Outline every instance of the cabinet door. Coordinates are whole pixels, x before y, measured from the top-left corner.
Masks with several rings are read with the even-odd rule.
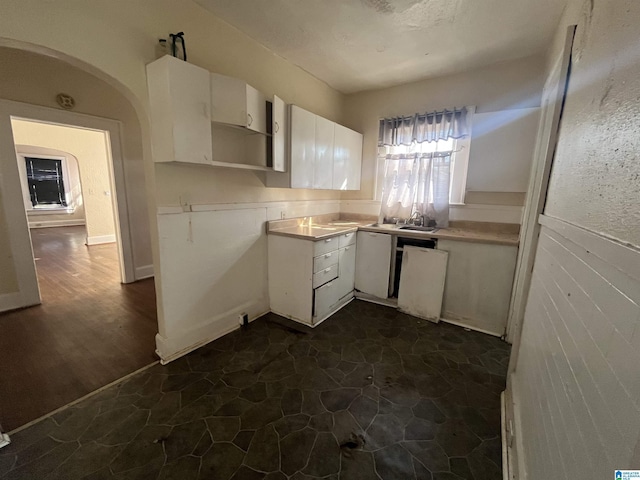
[[[211,121],[216,122],[241,126],[246,126],[247,116],[246,82],[240,79],[211,72],[210,77],[211,103]]]
[[[333,189],[333,168],[334,146],[334,129],[335,123],[320,116],[316,116],[315,137],[315,155],[313,181],[313,189]]]
[[[209,71],[170,56],[165,56],[147,66],[147,74],[151,119],[151,130],[154,162],[182,162],[202,164],[210,164],[212,160],[212,137],[211,133]]]
[[[362,154],[362,135],[341,125],[336,124],[335,129],[334,158],[333,185],[333,189],[340,190],[360,190],[360,185]]]
[[[513,246],[473,243],[438,239],[438,249],[448,252],[449,256],[444,295],[442,317],[477,330],[500,336],[505,333],[517,256],[517,247]]]
[[[253,87],[246,84],[246,125],[248,129],[258,132],[266,134],[267,130],[266,97],[263,94]]]
[[[346,190],[359,190],[361,182],[362,153],[363,143],[363,135],[352,130],[347,129],[347,146],[348,158],[346,162]]]
[[[356,267],[355,286],[356,290],[384,299],[388,298],[389,284],[389,279],[392,251],[392,236],[388,234],[369,232],[357,232]]]
[[[348,147],[349,149],[349,130],[344,126],[335,124],[334,149],[333,178],[332,186],[334,190],[348,190],[348,169],[347,165],[349,157]]]
[[[286,143],[286,105],[283,100],[276,96],[274,96],[272,104],[272,130],[273,140],[272,144],[273,148],[273,170],[279,172],[286,172],[286,153],[285,149]]]
[[[337,283],[337,289],[339,293],[339,298],[343,298],[352,293],[355,287],[356,248],[356,245],[350,245],[340,249],[339,253],[338,272],[338,279],[334,281]]]
[[[313,188],[313,181],[315,154],[316,126],[316,115],[292,104],[290,114],[291,130],[290,156],[291,156],[290,166],[291,170],[291,188]]]
[[[442,308],[442,304],[448,256],[447,252],[426,248],[405,246],[403,253],[399,288],[398,299],[398,308],[405,313],[439,323]]]

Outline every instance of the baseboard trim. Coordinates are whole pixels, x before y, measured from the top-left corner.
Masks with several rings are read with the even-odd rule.
[[[142,267],[136,267],[135,272],[135,276],[136,280],[140,280],[148,278],[154,277],[154,268],[153,264],[149,264],[151,265],[140,266]]]
[[[76,220],[58,220],[36,221],[30,221],[28,225],[30,229],[45,228],[59,227],[76,226],[83,226],[86,224],[84,219],[80,219]]]
[[[13,293],[0,294],[0,312],[5,312],[22,308],[38,304],[39,302],[29,304],[29,303],[25,301],[21,292],[11,292]]]
[[[500,396],[501,406],[501,435],[502,457],[502,468],[503,480],[509,480],[510,478],[509,463],[507,441],[507,432],[506,413],[506,409],[505,392],[502,392]]]
[[[110,243],[116,242],[116,237],[114,233],[109,235],[93,236],[87,236],[85,244],[89,246],[94,245]]]
[[[248,313],[250,323],[270,312],[268,301],[262,300],[242,305],[206,321],[179,336],[165,337],[157,333],[156,338],[156,353],[160,358],[163,365],[167,364],[235,330],[239,328],[238,315],[242,313]]]

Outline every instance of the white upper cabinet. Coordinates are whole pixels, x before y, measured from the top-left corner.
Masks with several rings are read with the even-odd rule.
[[[313,188],[314,178],[314,167],[316,155],[316,115],[292,104],[290,114],[291,135],[290,152],[291,159],[290,164],[291,175],[290,182],[290,188]]]
[[[210,77],[211,105],[211,121],[243,127],[263,134],[267,134],[267,122],[266,97],[257,90],[242,80],[211,72]]]
[[[349,129],[339,124],[335,124],[334,149],[333,179],[332,184],[333,190],[359,190],[360,186],[362,155],[362,134]]]
[[[322,117],[316,115],[315,136],[315,155],[313,169],[313,189],[333,189],[333,184],[334,145],[334,135],[335,123]]]
[[[209,71],[170,56],[165,56],[147,65],[147,80],[149,93],[153,157],[155,162],[181,162],[210,165],[212,161],[212,142],[210,108],[211,102]]]
[[[272,104],[272,159],[273,170],[277,172],[286,172],[287,167],[286,162],[287,120],[286,122],[287,114],[286,105],[284,101],[275,95]]]
[[[360,190],[362,154],[362,143],[363,135],[292,104],[289,119],[290,127],[290,168],[291,174],[290,178],[274,176],[268,178],[267,186],[279,187],[345,190]]]

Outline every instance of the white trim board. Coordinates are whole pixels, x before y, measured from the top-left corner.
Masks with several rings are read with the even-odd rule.
[[[75,226],[83,226],[87,223],[82,219],[71,219],[69,220],[57,220],[35,221],[29,221],[29,229],[46,228],[58,227]]]
[[[242,305],[232,310],[216,316],[183,333],[179,336],[168,339],[156,333],[156,353],[160,358],[163,365],[175,360],[241,327],[237,316],[246,313],[249,317],[250,322],[269,313],[268,301],[261,299],[257,301]],[[267,306],[265,311],[265,302]]]
[[[31,306],[40,303],[39,301],[32,303],[27,303],[23,297],[22,292],[12,292],[10,293],[0,294],[0,312],[10,311],[25,307]]]
[[[240,210],[262,208],[267,208],[268,212],[294,207],[310,207],[313,211],[318,209],[313,207],[319,207],[325,211],[327,206],[332,206],[336,208],[329,213],[339,212],[341,202],[338,198],[334,200],[299,200],[285,201],[263,202],[229,203],[205,204],[201,204],[178,206],[174,205],[162,206],[157,207],[157,215],[178,214],[192,212],[200,212],[230,210]],[[268,220],[281,219],[279,215],[275,218],[268,218]],[[295,218],[292,214],[286,218]]]
[[[110,243],[116,242],[116,234],[107,234],[109,235],[91,236],[87,236],[85,244],[89,246],[94,245]]]
[[[140,280],[148,278],[154,277],[154,268],[153,264],[149,264],[151,265],[146,265],[138,267],[136,267],[136,280]]]

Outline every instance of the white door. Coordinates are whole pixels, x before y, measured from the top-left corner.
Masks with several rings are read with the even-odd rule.
[[[291,138],[290,151],[291,161],[290,165],[291,171],[291,188],[313,188],[313,180],[315,156],[316,126],[316,115],[292,104],[290,114],[290,124]]]
[[[286,152],[285,148],[286,144],[286,105],[283,100],[274,95],[272,105],[272,130],[273,140],[272,144],[273,166],[273,170],[279,172],[286,172]]]
[[[316,116],[315,135],[315,157],[313,179],[313,189],[333,189],[333,169],[334,147],[334,129],[335,123],[320,116]]]
[[[337,288],[341,299],[350,294],[352,295],[355,285],[356,250],[356,245],[354,244],[340,249],[339,254],[339,260],[338,265],[339,267],[337,283]]]
[[[391,264],[392,248],[392,236],[388,234],[369,232],[357,232],[357,239],[355,287],[358,291],[365,293],[384,299],[388,298],[390,268]]]
[[[426,248],[410,246],[404,246],[402,262],[398,298],[398,308],[405,313],[439,323],[441,313],[448,257],[447,252]]]

